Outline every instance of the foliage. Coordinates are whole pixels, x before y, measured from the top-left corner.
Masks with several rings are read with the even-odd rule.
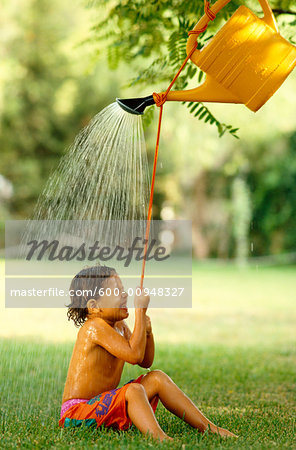
[[[284,249],[291,251],[296,252],[296,242],[295,238],[296,220],[296,131],[283,139],[284,142],[274,144],[276,151],[272,152],[272,144],[269,146],[267,155],[262,148],[263,155],[258,159],[262,162],[255,164],[253,171],[249,173],[248,180],[252,192],[253,204],[253,217],[251,233],[251,239],[254,241],[257,252],[265,254],[272,253],[278,253]]]
[[[232,183],[232,204],[233,212],[232,216],[233,222],[233,233],[236,244],[236,259],[238,264],[242,266],[246,264],[249,253],[248,243],[249,229],[252,215],[251,212],[250,195],[249,188],[244,178],[241,176],[239,177],[235,177]]]
[[[3,55],[3,76],[0,82],[0,118],[1,122],[0,133],[1,158],[0,165],[0,172],[13,184],[14,194],[9,204],[9,209],[2,213],[4,217],[24,218],[30,216],[42,188],[52,170],[56,167],[61,156],[76,134],[100,108],[106,104],[111,95],[112,83],[103,91],[97,81],[97,74],[90,75],[87,80],[82,71],[78,71],[71,59],[71,52],[65,50],[65,44],[73,25],[64,15],[65,2],[61,3],[56,0],[26,0],[22,2],[22,14],[19,14],[19,7],[12,3],[6,3],[4,11],[6,20],[3,35],[5,42],[5,51]],[[74,22],[74,14],[72,10],[72,19]],[[62,22],[60,16],[64,17]]]
[[[87,41],[92,43],[94,48],[93,62],[88,54],[89,46],[73,47],[69,36],[80,27],[80,14],[82,6],[71,5],[70,0],[21,0],[15,3],[4,0],[0,20],[1,29],[0,128],[0,143],[1,147],[0,172],[13,186],[13,197],[0,198],[0,218],[24,218],[30,216],[37,199],[51,173],[79,130],[104,106],[113,99],[118,85],[114,78],[123,80],[136,90],[165,90],[184,58],[188,30],[193,27],[203,11],[203,0],[184,1],[104,0],[88,1],[89,13],[95,16],[95,24]],[[209,128],[201,127],[189,141],[184,138],[184,152],[180,150],[175,132],[163,140],[159,160],[153,214],[159,218],[165,201],[182,215],[190,218],[201,205],[194,186],[200,170],[204,170],[208,194],[204,203],[205,208],[211,204],[217,224],[207,221],[200,230],[207,228],[216,233],[210,256],[230,257],[234,255],[234,235],[228,239],[227,234],[231,226],[231,219],[223,225],[222,213],[226,217],[231,209],[231,185],[234,178],[243,174],[251,194],[252,218],[249,240],[254,243],[254,255],[295,250],[295,204],[295,135],[280,136],[280,127],[269,140],[268,136],[276,127],[262,123],[261,141],[252,138],[253,130],[245,124],[249,134],[244,141],[229,140],[227,135],[218,145]],[[282,35],[295,42],[296,19],[294,0],[272,1]],[[220,134],[236,134],[237,127],[222,123],[217,114],[203,104],[187,103],[190,112],[203,122],[214,125]],[[180,89],[193,87],[204,80],[204,74],[196,67],[188,62],[175,87]],[[199,45],[204,45],[242,1],[236,0],[228,4],[200,38]],[[110,68],[101,63],[92,73],[86,73],[100,56],[106,55]],[[156,107],[149,107],[143,116],[145,128],[151,123]],[[146,135],[148,150],[155,145],[155,133],[147,130]],[[166,117],[166,128],[174,127],[180,115],[175,117]],[[255,12],[260,14],[260,5],[252,0],[247,3]],[[274,114],[274,124],[281,116],[284,102]],[[195,157],[199,150],[208,155],[206,159]],[[178,130],[186,135],[186,125],[184,120]],[[217,248],[223,240],[224,246],[221,254]],[[181,210],[187,200],[188,210]],[[147,152],[151,165],[153,155]],[[282,127],[283,133],[292,126]],[[80,54],[85,54],[84,60],[79,59]]]
[[[107,48],[109,67],[116,70],[121,61],[134,68],[137,75],[130,81],[129,86],[141,85],[149,87],[153,86],[154,90],[161,84],[165,90],[186,57],[186,44],[188,36],[188,31],[192,29],[197,21],[204,14],[204,5],[202,0],[194,0],[187,3],[183,0],[146,2],[145,0],[111,1],[90,1],[89,6],[97,9],[104,18],[99,20],[92,28],[91,36],[87,40],[101,45],[102,40]],[[194,116],[208,124],[216,126],[220,137],[226,132],[237,138],[237,128],[226,124],[214,117],[209,108],[202,104],[186,104]],[[213,23],[209,23],[207,30],[198,39],[198,48],[202,48],[222,24],[224,20],[228,19],[241,3],[241,1],[233,0],[219,14]],[[189,63],[188,63],[174,85],[174,89],[185,89],[193,78],[201,83],[203,79],[203,74],[201,70]],[[282,15],[284,11],[293,11],[294,2],[290,0],[272,1],[272,5],[276,10],[276,16]],[[290,31],[287,37],[292,41],[296,38],[294,22],[290,20],[289,15],[284,14],[284,19],[281,23],[281,30],[289,27]],[[253,0],[248,2],[249,6],[258,11],[258,3]]]
[[[13,210],[27,214],[28,210],[24,209],[24,203],[30,204],[32,200],[37,198],[42,180],[62,150],[61,145],[65,139],[65,127],[60,118],[55,112],[55,93],[65,79],[67,72],[67,61],[60,51],[53,54],[53,50],[57,47],[61,38],[61,31],[50,18],[54,18],[53,8],[47,0],[42,0],[38,2],[32,2],[24,15],[20,16],[18,23],[21,31],[7,41],[7,51],[14,69],[11,74],[11,78],[5,84],[3,99],[4,106],[1,112],[1,127],[0,142],[2,154],[1,163],[1,172],[5,174],[14,185],[15,193],[11,206]],[[43,158],[43,165],[39,164],[39,158]]]

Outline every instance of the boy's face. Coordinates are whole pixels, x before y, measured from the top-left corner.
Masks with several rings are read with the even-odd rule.
[[[114,274],[106,279],[103,284],[104,293],[97,301],[97,306],[100,311],[100,317],[108,321],[112,321],[113,322],[122,320],[128,317],[129,313],[128,314],[127,301],[128,295],[125,291],[121,280],[118,274]]]

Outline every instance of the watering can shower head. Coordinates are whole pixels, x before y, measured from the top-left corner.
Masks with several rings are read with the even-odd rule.
[[[187,43],[186,51],[193,63],[197,65],[206,75],[206,80],[202,85],[194,89],[179,91],[169,91],[165,93],[155,94],[142,98],[126,99],[116,99],[118,103],[124,110],[133,114],[143,114],[145,107],[156,103],[159,107],[164,101],[182,101],[232,103],[244,104],[251,110],[255,112],[263,106],[267,101],[278,89],[296,65],[296,47],[283,38],[280,34],[273,14],[267,0],[259,0],[264,16],[261,20],[251,10],[244,6],[240,6],[232,16],[211,40],[200,50],[196,49],[196,38],[193,34],[198,34],[205,29],[207,25],[230,0],[219,0],[210,8],[212,19],[207,13],[202,17],[190,33]]]
[[[123,110],[132,114],[139,115],[143,115],[144,111],[146,107],[155,104],[155,102],[153,96],[154,95],[150,95],[150,96],[139,98],[122,99],[116,98],[116,102],[120,105]]]

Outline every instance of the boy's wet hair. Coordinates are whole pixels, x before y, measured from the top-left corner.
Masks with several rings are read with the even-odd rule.
[[[100,288],[102,288],[103,282],[112,275],[116,274],[116,270],[110,267],[97,265],[97,266],[86,268],[80,271],[73,279],[70,286],[70,293],[71,303],[67,305],[68,309],[67,314],[68,320],[72,319],[77,327],[81,326],[86,321],[88,313],[87,303],[90,298],[98,299],[100,297],[99,292]]]

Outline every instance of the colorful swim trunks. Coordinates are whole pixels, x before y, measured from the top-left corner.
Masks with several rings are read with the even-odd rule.
[[[88,426],[96,425],[97,428],[103,424],[107,427],[111,426],[121,430],[126,430],[130,427],[132,423],[127,414],[125,394],[129,384],[134,383],[140,383],[143,376],[142,374],[140,377],[125,384],[123,387],[104,392],[90,399],[72,399],[64,403],[61,410],[61,418],[59,421],[59,427],[73,427],[81,425],[83,423]],[[150,402],[154,412],[155,412],[158,402],[158,396],[155,396]]]

